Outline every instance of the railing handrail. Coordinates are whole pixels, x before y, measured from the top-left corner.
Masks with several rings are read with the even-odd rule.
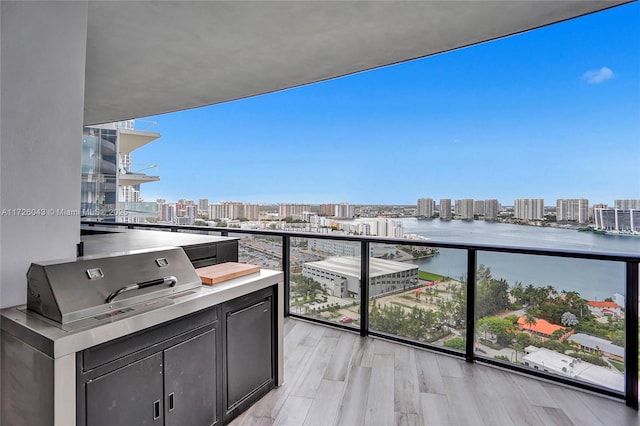
[[[467,293],[466,320],[466,330],[475,330],[476,321],[475,296],[477,260],[477,252],[484,251],[609,261],[626,262],[625,294],[625,388],[624,393],[596,385],[577,382],[573,379],[554,375],[552,380],[561,383],[578,386],[584,389],[615,397],[624,397],[627,405],[638,410],[638,297],[640,258],[640,253],[606,253],[561,249],[551,249],[480,244],[455,243],[430,240],[419,240],[347,235],[335,235],[320,233],[273,230],[163,224],[136,224],[117,222],[108,222],[82,221],[82,225],[110,227],[125,227],[129,229],[167,229],[173,232],[181,230],[210,233],[217,232],[226,237],[231,233],[275,236],[282,237],[282,267],[284,275],[284,313],[290,316],[290,281],[291,277],[290,262],[291,238],[328,239],[355,242],[359,243],[361,248],[360,265],[360,284],[369,282],[370,243],[377,243],[458,249],[467,251],[467,266],[466,289]],[[426,345],[416,342],[409,342],[400,337],[369,329],[369,304],[368,285],[361,285],[360,298],[361,319],[360,324],[360,335],[365,336],[372,335],[386,338],[460,356],[453,350]],[[547,373],[534,370],[528,370],[516,365],[505,364],[488,358],[484,359],[476,357],[474,352],[475,332],[466,334],[464,357],[469,362],[480,361],[543,378],[550,378]],[[312,319],[326,324],[323,319]],[[346,326],[331,324],[342,328]]]
[[[569,249],[558,249],[488,244],[450,242],[435,240],[418,240],[371,236],[337,235],[321,233],[262,229],[253,229],[226,227],[217,227],[188,225],[137,223],[82,221],[83,225],[96,226],[159,229],[174,229],[211,232],[248,234],[253,235],[267,235],[284,237],[340,240],[359,243],[365,241],[369,243],[395,244],[468,250],[548,256],[626,262],[640,262],[640,253],[610,252],[603,252]]]

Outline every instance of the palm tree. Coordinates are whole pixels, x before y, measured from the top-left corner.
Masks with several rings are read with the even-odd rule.
[[[527,310],[527,311],[524,316],[524,324],[529,326],[528,327],[530,330],[537,322],[537,320],[533,314]]]
[[[524,351],[524,347],[520,342],[516,341],[515,341],[511,343],[511,348],[514,349],[515,353],[515,362],[517,365],[518,359],[517,361],[518,352],[520,352]]]

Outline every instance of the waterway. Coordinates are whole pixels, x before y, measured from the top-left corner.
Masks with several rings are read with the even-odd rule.
[[[403,219],[404,231],[437,241],[575,250],[605,253],[640,253],[640,238],[632,236],[604,235],[568,229],[507,224],[481,221],[453,221]],[[478,263],[490,267],[493,278],[503,278],[513,285],[518,281],[525,285],[543,286],[552,285],[556,290],[577,291],[584,298],[591,300],[602,300],[607,297],[612,297],[614,293],[625,295],[625,263],[502,253],[478,252]],[[431,258],[413,261],[423,270],[457,278],[466,277],[466,251],[440,248],[440,254]]]

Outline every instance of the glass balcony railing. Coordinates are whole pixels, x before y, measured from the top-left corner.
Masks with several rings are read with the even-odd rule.
[[[125,211],[129,212],[140,213],[152,214],[156,215],[158,212],[158,202],[122,202],[118,204],[118,208]]]
[[[285,311],[287,315],[412,345],[465,358],[469,362],[485,363],[622,399],[631,407],[638,408],[638,301],[640,253],[620,254],[468,244],[293,232],[165,225],[137,224],[136,228],[229,235],[239,238],[239,261],[285,272]],[[132,227],[131,223],[110,225]]]

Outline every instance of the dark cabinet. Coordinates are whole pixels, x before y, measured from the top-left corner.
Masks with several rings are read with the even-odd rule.
[[[77,424],[91,426],[134,425],[163,425],[172,426],[195,425],[209,426],[217,424],[219,419],[219,365],[217,353],[219,345],[216,330],[218,306],[121,339],[91,348],[78,355],[79,372]],[[125,347],[129,351],[123,353]]]
[[[84,350],[76,354],[76,417],[78,426],[144,425],[191,426],[206,426],[227,423],[246,409],[275,386],[277,373],[276,294],[274,287],[269,287],[232,300]]]
[[[225,422],[235,417],[267,392],[274,387],[275,379],[276,354],[275,341],[275,313],[274,292],[272,288],[267,288],[223,304],[222,309],[222,327],[224,335],[223,352],[224,356],[223,367],[223,387],[224,391],[223,400]]]
[[[165,425],[170,426],[199,425],[212,425],[216,423],[216,404],[217,400],[216,383],[216,335],[214,329],[168,349],[164,351],[165,395]]]
[[[161,403],[163,396],[162,353],[158,353],[147,357],[99,377],[87,383],[86,388],[87,407],[86,412],[86,424],[93,426],[130,425],[149,425],[162,418]]]

